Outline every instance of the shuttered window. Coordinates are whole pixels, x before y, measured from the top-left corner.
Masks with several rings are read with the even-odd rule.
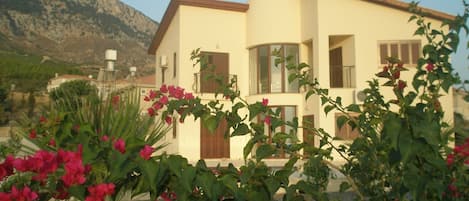
[[[394,57],[400,59],[402,63],[408,66],[416,66],[419,58],[421,55],[420,51],[421,47],[421,42],[418,40],[404,40],[400,41],[380,41],[378,45],[379,51],[379,64],[383,65],[388,63],[387,60],[388,57]]]
[[[201,65],[206,68],[200,71],[200,92],[205,93],[215,93],[220,87],[216,80],[217,79],[221,79],[223,83],[228,83],[229,71],[229,55],[230,54],[226,53],[203,52],[201,53],[207,57],[202,61]]]
[[[347,123],[345,123],[340,129],[337,125],[337,123],[336,123],[338,118],[344,114],[340,113],[336,113],[335,116],[335,137],[336,137],[342,140],[353,140],[359,136],[359,133],[358,128],[352,129],[352,127]],[[356,114],[350,114],[348,115],[353,116],[358,115]]]

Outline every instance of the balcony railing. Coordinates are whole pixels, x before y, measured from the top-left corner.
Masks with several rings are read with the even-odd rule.
[[[354,88],[355,86],[355,75],[354,70],[355,72],[355,67],[354,65],[350,65],[348,66],[343,66],[343,82],[344,88]]]
[[[215,78],[206,79],[202,78],[200,73],[194,73],[194,80],[192,88],[195,93],[214,93],[218,90],[219,87],[216,80],[214,80]],[[237,75],[231,74],[229,74],[229,80],[226,81],[226,85],[231,83],[231,89],[236,91],[237,89],[238,91],[237,80]]]

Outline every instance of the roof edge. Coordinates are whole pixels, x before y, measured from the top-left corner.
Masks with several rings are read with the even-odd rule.
[[[364,0],[364,1],[381,5],[393,8],[400,10],[409,12],[409,9],[410,3],[394,0]],[[418,8],[422,11],[425,16],[428,17],[438,20],[444,21],[445,20],[454,20],[456,16],[450,14],[435,10],[419,6]]]
[[[214,0],[171,0],[170,4],[166,10],[159,27],[156,32],[151,44],[148,49],[147,53],[152,55],[156,54],[156,51],[160,44],[170,24],[180,5],[184,5],[198,7],[215,9],[231,11],[240,12],[246,12],[249,8],[249,4],[222,1]]]

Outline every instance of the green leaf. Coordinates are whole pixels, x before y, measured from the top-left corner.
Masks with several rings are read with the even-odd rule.
[[[275,152],[276,150],[272,145],[268,144],[263,144],[259,146],[256,151],[256,159],[258,162],[267,157],[268,157],[272,156]]]
[[[336,106],[330,105],[328,105],[324,107],[324,111],[326,114],[326,115],[331,111],[336,108],[334,107]]]
[[[352,186],[347,182],[343,182],[340,184],[340,188],[339,192],[344,192],[350,188]]]
[[[272,200],[273,197],[278,190],[280,186],[280,182],[274,179],[276,178],[272,177],[268,177],[268,178],[264,180],[264,183],[267,188],[268,191],[270,195],[269,194],[270,199],[268,200]]]
[[[322,96],[321,99],[321,105],[323,105],[328,102],[328,98],[324,96]]]
[[[360,113],[361,111],[360,106],[356,104],[352,104],[347,107],[348,111],[353,112],[355,112]]]
[[[231,135],[232,137],[235,136],[241,136],[249,133],[250,131],[249,127],[244,123],[240,124],[234,129],[234,130]]]
[[[425,28],[423,27],[419,27],[414,33],[414,35],[423,35],[425,32]]]
[[[204,120],[204,124],[207,129],[212,133],[216,132],[215,131],[218,126],[218,121],[216,117],[214,116],[209,115],[207,119]]]
[[[345,123],[349,120],[347,116],[343,115],[342,115],[338,117],[336,122],[339,129],[341,129]]]
[[[312,95],[316,93],[312,90],[310,90],[306,93],[305,97],[305,101],[306,100]]]
[[[288,77],[288,83],[292,83],[297,77],[297,74],[293,73],[291,74],[289,74]]]
[[[389,139],[391,143],[391,147],[397,150],[398,148],[399,131],[401,130],[401,121],[397,114],[393,113],[389,113],[384,116],[383,128],[382,133],[383,131],[383,137]]]

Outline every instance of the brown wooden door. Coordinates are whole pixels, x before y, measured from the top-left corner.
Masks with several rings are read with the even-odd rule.
[[[309,145],[314,146],[314,139],[315,135],[313,130],[308,128],[314,128],[314,115],[305,115],[307,116],[303,116],[303,142],[304,142]],[[304,150],[303,153],[305,157],[308,157],[310,155],[307,153],[308,152]]]
[[[330,50],[329,54],[330,74],[330,87],[332,88],[339,87],[343,87],[343,74],[342,51],[341,47]]]
[[[218,83],[212,78],[207,78],[213,76],[220,77],[223,79],[223,83],[228,83],[229,69],[229,55],[230,54],[226,53],[201,52],[207,56],[207,62],[208,68],[200,71],[201,79],[200,78],[201,87],[201,93],[213,93],[220,87]]]
[[[208,129],[204,127],[201,121],[200,128],[200,155],[202,159],[219,158],[230,158],[230,145],[229,138],[225,139],[224,137],[224,133],[227,129],[227,125],[226,120],[222,120],[213,134]]]

